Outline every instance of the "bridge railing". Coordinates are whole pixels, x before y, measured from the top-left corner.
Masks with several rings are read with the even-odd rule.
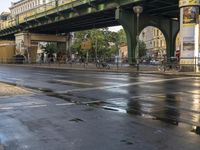
[[[0,22],[0,30],[3,30],[8,28],[13,27],[19,24],[24,23],[33,19],[35,19],[36,16],[41,14],[42,15],[46,15],[46,13],[54,9],[56,9],[60,7],[65,5],[69,5],[69,7],[71,7],[73,3],[82,2],[80,1],[88,2],[88,0],[60,0],[56,1],[57,0],[50,2],[46,4],[42,5],[39,6],[30,10],[24,12],[18,15],[13,18],[9,19],[5,21]]]

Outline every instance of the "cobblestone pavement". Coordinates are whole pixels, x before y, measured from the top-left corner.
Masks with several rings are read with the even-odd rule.
[[[23,88],[17,87],[15,86],[2,83],[0,83],[0,96],[7,96],[18,95],[27,94],[31,94],[31,92]]]

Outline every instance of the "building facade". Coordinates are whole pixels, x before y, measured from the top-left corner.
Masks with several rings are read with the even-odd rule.
[[[20,0],[17,2],[12,2],[11,5],[10,10],[12,18],[13,17],[17,15],[27,11],[38,7],[45,4],[50,2],[54,0]]]
[[[141,33],[139,39],[145,43],[146,45],[147,52],[147,56],[154,57],[159,58],[157,57],[161,57],[166,54],[166,43],[165,38],[162,32],[157,28],[150,26],[148,27],[146,27]],[[123,43],[122,42],[119,49],[119,53],[120,57],[128,57],[128,51],[127,44]]]
[[[140,40],[144,42],[146,45],[148,55],[154,57],[159,57],[165,54],[166,54],[166,43],[165,38],[162,32],[157,28],[150,26],[146,28],[145,28],[140,35]]]

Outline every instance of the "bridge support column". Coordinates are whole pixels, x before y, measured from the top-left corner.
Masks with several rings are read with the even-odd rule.
[[[179,24],[178,20],[167,19],[165,18],[153,16],[143,15],[141,15],[140,18],[139,28],[139,32],[140,32],[146,27],[151,26],[156,27],[161,30],[165,37],[166,41],[166,48],[167,56],[169,57],[174,56],[175,52],[176,42],[176,37],[179,30]],[[136,16],[133,11],[129,10],[117,9],[116,12],[116,18],[118,21],[123,27],[126,33],[127,37],[128,46],[128,50],[129,64],[133,64],[135,61],[135,51],[137,42],[136,37],[137,37]]]
[[[65,49],[65,47],[63,48],[60,43],[66,43],[66,37],[64,36],[55,35],[45,34],[39,34],[33,33],[23,32],[21,33],[15,34],[16,50],[16,54],[24,55],[27,61],[27,62],[31,63],[35,63],[36,61],[38,46],[38,42],[58,42],[58,46],[60,44],[60,46],[59,46],[61,49]]]
[[[136,62],[136,53],[135,55],[137,40],[136,41],[137,36],[136,19],[136,15],[133,14],[133,11],[130,11],[121,9],[117,9],[116,12],[116,20],[118,20],[118,21],[123,27],[125,31],[127,39],[128,49],[128,60],[129,64],[135,64]]]
[[[73,33],[68,33],[66,39],[66,54],[71,57],[72,53],[71,51],[72,41],[73,35],[74,37]]]
[[[177,34],[179,31],[179,24],[178,20],[166,19],[166,18],[154,16],[142,15],[141,17],[140,28],[140,32],[145,28],[149,26],[152,26],[158,28],[163,34],[165,38],[166,42],[166,53],[168,57],[171,57],[175,55],[176,43],[176,38]]]
[[[185,0],[181,0],[179,4],[180,4],[180,21],[180,31],[181,51],[181,59],[182,71],[192,71],[199,72],[199,64],[198,66],[199,60],[199,52],[200,54],[199,47],[199,14],[200,8],[199,10],[200,2],[198,1],[193,1]]]
[[[16,51],[16,55],[23,55],[25,57],[25,61],[29,62],[30,64],[31,58],[31,45],[30,34],[26,32],[22,32],[22,33],[15,34]]]

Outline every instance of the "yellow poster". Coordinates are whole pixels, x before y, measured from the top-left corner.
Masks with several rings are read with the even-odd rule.
[[[179,0],[179,7],[190,6],[200,6],[200,0]]]
[[[183,7],[183,22],[184,26],[186,24],[198,24],[199,22],[199,8],[194,6],[190,7]]]
[[[84,49],[91,49],[92,48],[92,44],[90,40],[85,40],[87,41],[83,41],[81,44],[81,48]]]

